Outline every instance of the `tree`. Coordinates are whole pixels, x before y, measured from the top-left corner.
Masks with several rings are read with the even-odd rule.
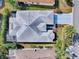
[[[72,40],[73,36],[74,35],[76,31],[73,26],[67,25],[65,25],[63,29],[65,40],[65,44],[67,47],[71,45],[72,44]]]
[[[6,55],[8,54],[8,50],[11,48],[15,48],[17,46],[13,44],[8,44],[10,43],[6,44],[4,43],[5,39],[4,41],[5,38],[4,38],[6,34],[7,30],[7,21],[8,21],[7,17],[9,14],[9,10],[8,9],[4,9],[4,11],[3,15],[1,28],[2,30],[1,29],[0,42],[0,59],[7,59],[7,56]]]
[[[68,6],[66,2],[66,0],[59,0],[59,8],[62,12],[67,13],[72,12],[72,7]]]
[[[62,40],[58,38],[56,42],[56,46],[55,44],[56,50],[56,55],[57,53],[56,57],[59,59],[64,59],[65,57],[65,47],[62,45],[64,45]]]
[[[73,0],[65,0],[68,6],[73,7],[74,5],[72,1]]]
[[[14,8],[16,1],[16,0],[8,0],[8,1]]]

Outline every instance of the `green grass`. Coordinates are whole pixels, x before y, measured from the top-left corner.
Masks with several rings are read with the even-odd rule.
[[[41,5],[32,5],[24,6],[20,6],[16,5],[17,10],[18,9],[25,10],[50,10],[54,8],[53,6]]]
[[[29,10],[49,10],[53,8],[53,6],[49,6],[39,5],[31,5],[26,8]]]
[[[20,44],[25,47],[23,48],[32,48],[42,46],[46,47],[47,46],[52,46],[50,47],[54,48],[54,44],[29,44],[25,43],[27,44]]]

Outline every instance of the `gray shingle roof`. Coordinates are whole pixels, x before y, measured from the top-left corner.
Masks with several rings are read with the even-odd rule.
[[[52,42],[53,40],[54,39],[50,39],[50,35],[49,37],[50,33],[54,33],[51,31],[52,32],[46,31],[46,24],[53,24],[51,25],[55,24],[53,22],[53,12],[51,11],[17,11],[16,16],[16,18],[12,19],[14,21],[10,21],[12,20],[10,18],[9,26],[10,27],[12,27],[10,24],[14,24],[13,25],[14,28],[9,30],[10,33],[12,29],[12,34],[9,35],[12,36],[13,32],[16,37],[16,41],[19,42]],[[44,27],[41,27],[41,24],[44,24]]]

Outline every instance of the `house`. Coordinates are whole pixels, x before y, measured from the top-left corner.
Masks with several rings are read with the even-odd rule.
[[[19,2],[24,2],[25,4],[29,4],[42,5],[46,5],[53,6],[55,4],[55,0],[16,0]]]
[[[53,42],[54,38],[55,40],[55,35],[53,31],[54,27],[55,28],[54,24],[54,20],[52,19],[54,19],[54,15],[53,11],[47,11],[43,10],[45,11],[41,11],[37,10],[39,11],[17,11],[16,13],[16,17],[10,17],[9,20],[9,31],[7,37],[8,35],[7,41],[9,41],[14,42],[12,41],[19,42]]]
[[[8,59],[56,59],[55,55],[55,51],[52,49],[45,49],[33,48],[28,48],[24,49],[20,49],[14,50],[9,50],[9,54]]]
[[[18,42],[22,42],[20,43],[24,42],[22,43],[29,42],[53,42],[56,37],[55,36],[55,32],[52,30],[56,28],[56,25],[61,24],[59,25],[67,24],[73,26],[73,13],[63,14],[56,14],[52,11],[42,10],[44,11],[37,10],[39,11],[33,10],[35,11],[27,11],[29,10],[25,11],[24,10],[22,11],[18,11],[16,12],[15,17],[10,17],[9,20],[9,30],[7,36],[7,41],[11,42],[15,42],[13,41]]]

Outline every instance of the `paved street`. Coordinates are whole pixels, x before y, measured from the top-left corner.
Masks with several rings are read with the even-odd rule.
[[[73,13],[74,19],[73,17],[74,21],[74,25],[78,33],[79,33],[79,0],[74,0],[74,5],[75,3],[74,8],[74,15]]]
[[[75,56],[75,59],[79,59],[79,0],[74,0],[74,5],[75,3],[74,8],[74,15],[73,13],[74,18],[73,16],[74,21],[74,25],[77,31],[77,33],[74,40],[75,40],[74,49],[74,51],[77,56],[76,58]]]

